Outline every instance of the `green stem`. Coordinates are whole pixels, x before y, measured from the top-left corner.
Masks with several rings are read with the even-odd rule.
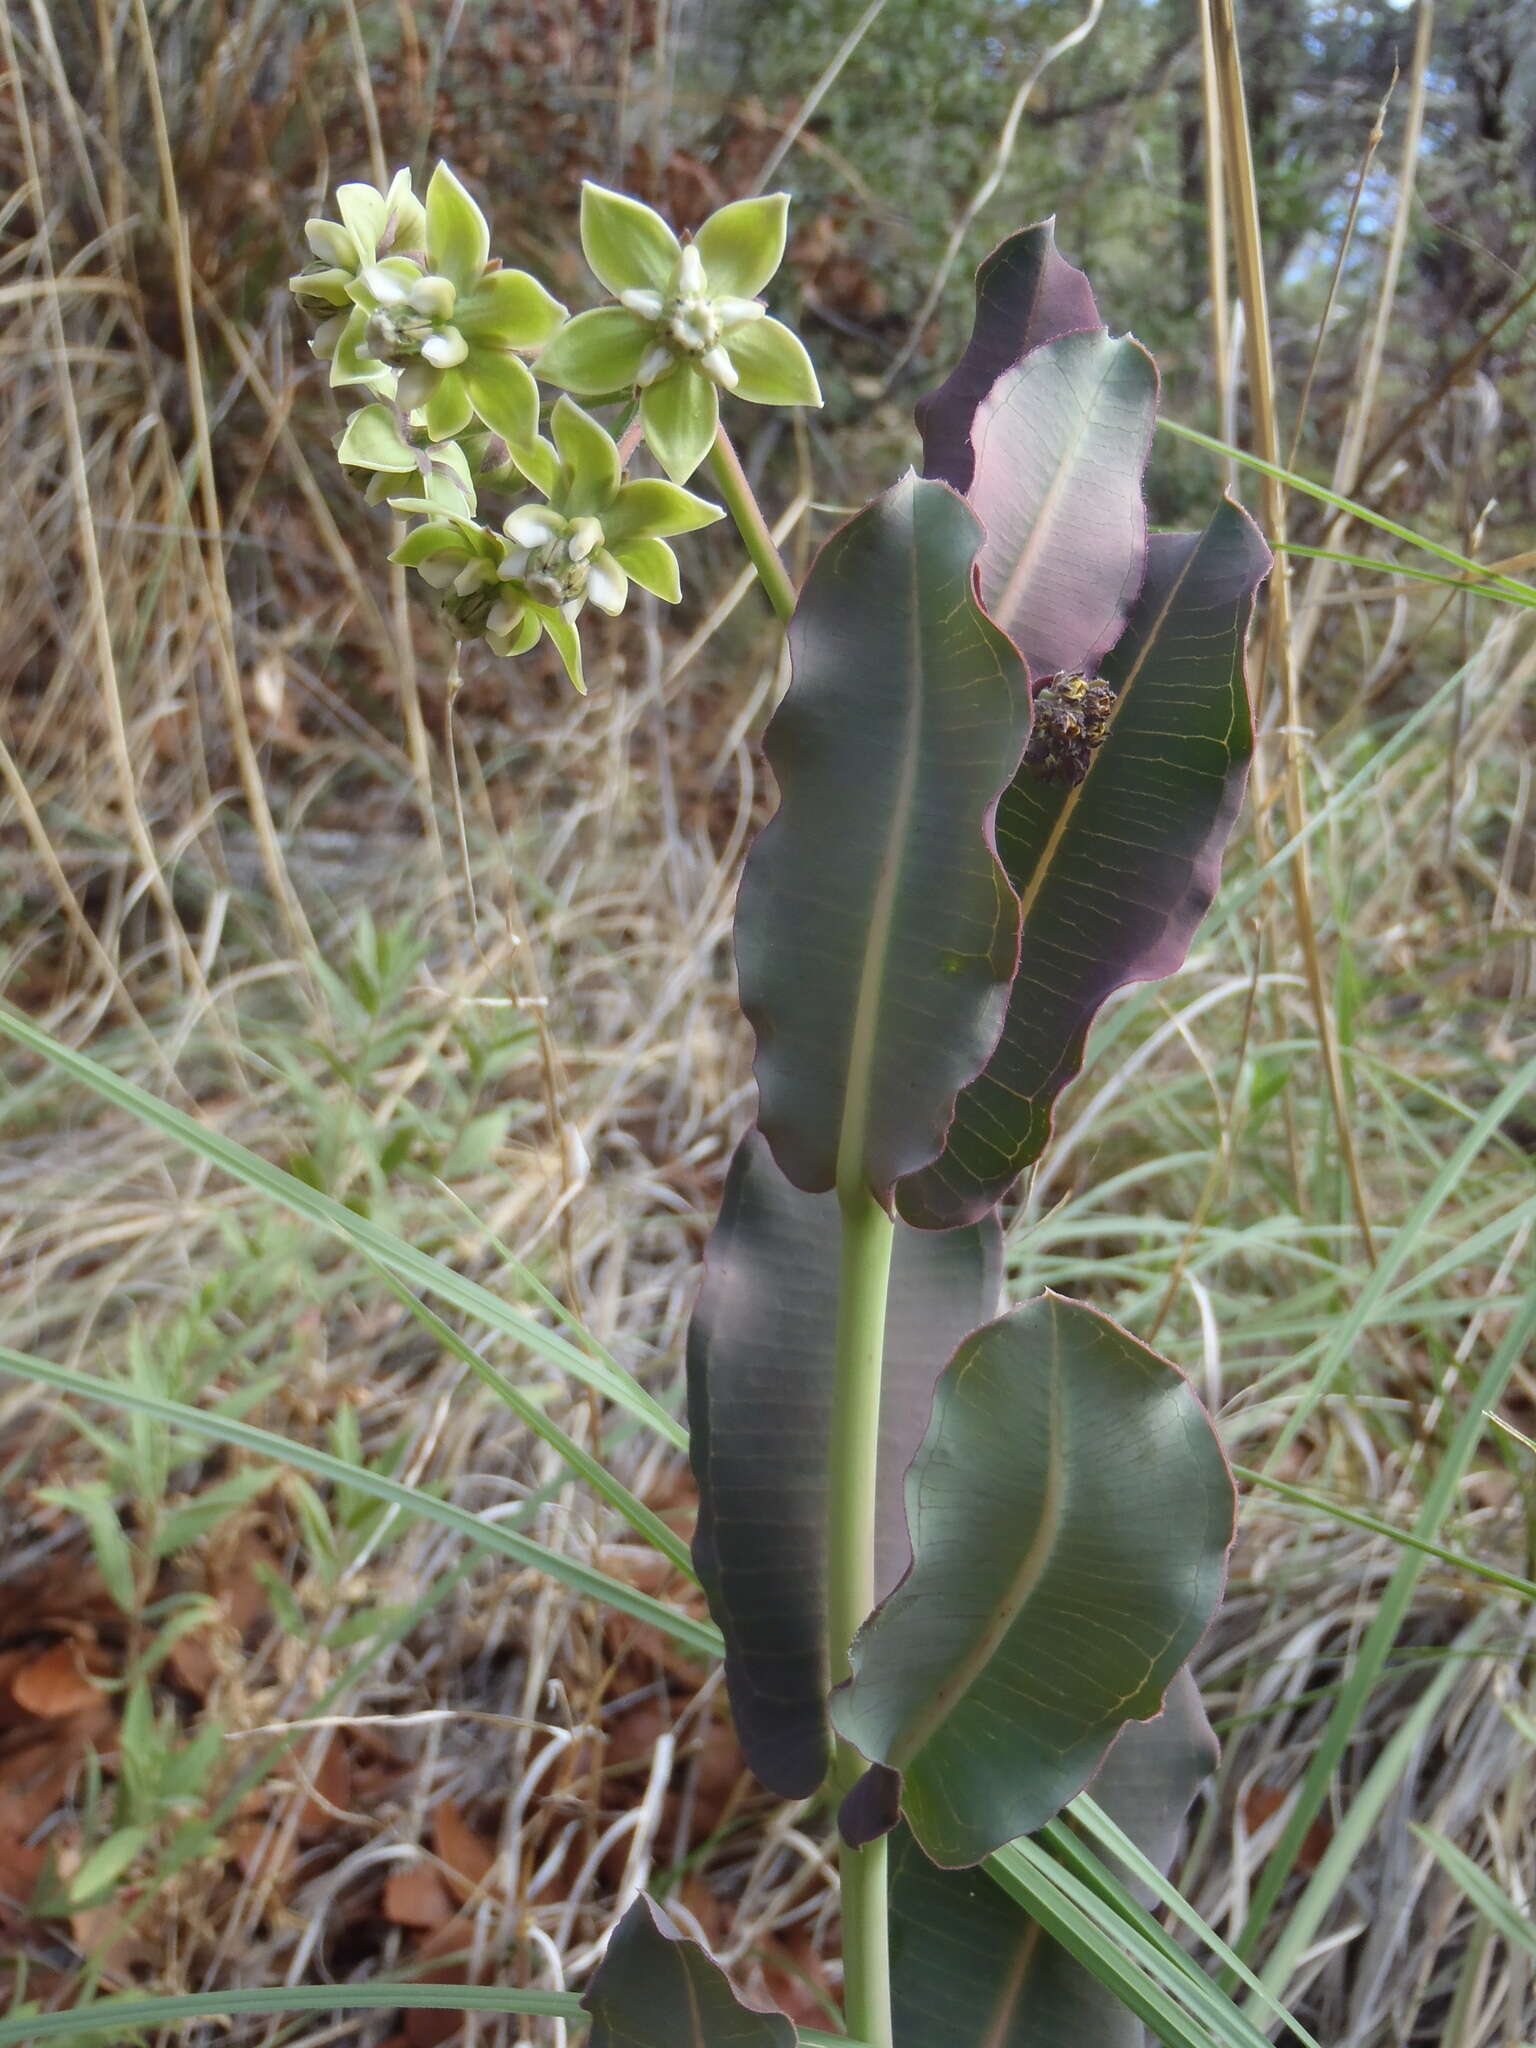
[[[842,1240],[830,1461],[828,1604],[835,1682],[848,1674],[846,1646],[875,1604],[874,1538],[881,1385],[887,1296],[894,1235],[894,1222],[865,1186],[861,1159],[855,1158],[852,1171],[840,1173]],[[892,2048],[887,1923],[887,1845],[883,1839],[858,1852],[843,1846],[839,1862],[843,1935],[846,2021],[850,2034],[878,2048]],[[864,1759],[849,1744],[839,1742],[833,1778],[840,1797],[850,1789],[864,1768]]]
[[[731,440],[721,425],[709,454],[710,469],[767,596],[779,619],[787,625],[797,601],[794,586]]]

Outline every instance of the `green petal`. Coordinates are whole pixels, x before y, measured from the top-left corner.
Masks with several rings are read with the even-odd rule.
[[[617,552],[618,544],[632,539],[679,534],[707,526],[724,516],[721,508],[676,485],[658,479],[644,478],[623,484],[611,509],[605,514],[603,523],[609,546]]]
[[[439,163],[434,171],[426,197],[426,225],[429,262],[433,271],[447,277],[460,292],[470,292],[480,280],[489,256],[489,228],[479,207],[446,163]]]
[[[616,296],[628,289],[645,288],[666,292],[681,248],[676,235],[660,215],[644,203],[585,180],[581,200],[581,237],[586,260],[597,279]]]
[[[535,278],[521,270],[502,270],[489,273],[454,309],[453,323],[471,342],[480,341],[499,348],[534,348],[546,343],[566,319],[566,310]]]
[[[547,499],[557,489],[560,467],[559,458],[553,446],[542,435],[534,434],[524,440],[509,444],[512,461],[519,472]]]
[[[674,482],[684,483],[704,459],[713,441],[718,427],[718,394],[714,384],[690,367],[681,366],[642,392],[641,413],[647,443]]]
[[[740,378],[734,395],[759,404],[820,406],[823,398],[811,359],[797,336],[777,319],[765,318],[729,333],[725,345]]]
[[[366,405],[351,417],[337,447],[338,460],[344,464],[380,471],[402,473],[417,469],[417,454],[402,434],[394,409],[381,403]]]
[[[421,275],[417,267],[405,258],[391,257],[364,266],[396,280],[408,291]],[[349,295],[356,304],[370,311],[377,309],[381,302],[360,275],[349,284]]]
[[[424,253],[426,236],[424,207],[411,190],[411,177],[408,168],[396,171],[385,197],[385,224],[380,240],[382,254],[397,249]]]
[[[504,647],[492,650],[510,658],[523,654],[531,649],[540,636],[544,623],[534,611],[525,611],[513,635]]]
[[[435,524],[424,524],[408,532],[387,559],[413,568],[435,555],[450,550],[462,550],[464,545],[461,535],[455,529]]]
[[[560,612],[538,607],[537,612],[543,626],[560,657],[568,677],[578,694],[587,694],[583,674],[580,641],[576,626]]]
[[[695,240],[705,267],[710,297],[756,297],[777,271],[784,257],[789,196],[781,193],[737,201],[718,210],[702,225]]]
[[[652,537],[641,537],[610,546],[610,552],[634,582],[668,603],[677,603],[681,594],[680,574],[676,555],[664,539]]]
[[[620,487],[621,469],[617,447],[604,427],[566,395],[556,401],[550,420],[555,442],[570,479],[560,508],[569,516],[601,515],[614,500]]]
[[[425,423],[429,437],[435,441],[448,441],[470,424],[474,410],[463,371],[455,369],[444,373],[424,410]]]
[[[337,202],[342,221],[356,242],[363,262],[372,261],[377,252],[378,242],[387,218],[386,197],[366,182],[344,184],[338,188]]]
[[[361,383],[376,388],[390,388],[385,382],[390,373],[377,357],[358,353],[365,336],[369,314],[361,307],[355,307],[348,318],[331,360],[330,383],[334,387]]]
[[[530,370],[516,355],[474,347],[459,375],[465,387],[468,401],[489,430],[503,438],[514,451],[536,435],[538,422],[538,390]]]
[[[631,388],[641,362],[650,345],[652,330],[622,308],[610,307],[582,313],[564,325],[538,355],[537,368],[541,380],[581,395],[598,396]]]

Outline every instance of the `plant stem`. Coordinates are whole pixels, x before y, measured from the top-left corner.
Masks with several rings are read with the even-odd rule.
[[[780,620],[787,624],[794,610],[797,593],[731,440],[721,425],[709,454],[709,465],[766,595]]]
[[[853,1172],[840,1174],[842,1239],[830,1461],[828,1604],[835,1682],[847,1674],[847,1646],[875,1603],[874,1539],[881,1386],[887,1296],[894,1235],[894,1222],[865,1186],[861,1159],[856,1157]],[[858,1852],[843,1846],[839,1861],[843,1934],[846,2021],[850,2034],[875,2048],[890,2048],[892,2038],[887,1931],[887,1845],[883,1839]],[[839,1742],[834,1770],[836,1790],[845,1795],[864,1768],[863,1758],[849,1744]]]

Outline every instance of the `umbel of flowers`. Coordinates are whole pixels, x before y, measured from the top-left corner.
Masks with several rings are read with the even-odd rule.
[[[496,655],[517,656],[548,636],[576,689],[584,689],[578,621],[586,605],[618,614],[633,583],[671,603],[681,595],[678,562],[668,540],[721,518],[720,509],[684,488],[717,438],[721,390],[756,403],[820,405],[820,390],[806,350],[759,297],[784,258],[788,199],[779,193],[722,207],[686,242],[649,206],[589,183],[582,189],[582,243],[591,270],[617,303],[571,317],[537,279],[492,257],[486,217],[447,164],[438,165],[421,200],[402,169],[384,192],[360,182],[338,188],[338,220],[310,219],[304,232],[313,260],[289,282],[297,302],[317,322],[311,343],[339,393],[360,402],[337,441],[339,461],[365,481],[366,496],[413,522],[391,559],[409,565],[435,594],[442,619],[457,640],[483,640]],[[611,411],[627,450],[643,440],[667,477],[628,477],[611,427],[567,393]],[[540,383],[559,393],[548,405]]]

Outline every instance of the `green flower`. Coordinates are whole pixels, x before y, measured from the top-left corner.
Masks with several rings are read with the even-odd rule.
[[[344,466],[370,474],[364,493],[370,505],[385,502],[409,489],[415,498],[451,512],[472,517],[477,503],[473,468],[468,451],[455,442],[432,443],[422,429],[415,428],[391,405],[380,402],[367,405],[353,414],[337,444],[337,457]]]
[[[424,209],[412,192],[409,170],[401,169],[384,193],[364,182],[341,185],[337,194],[340,223],[318,217],[307,221],[304,232],[314,260],[289,280],[289,288],[301,306],[322,321],[310,346],[321,360],[332,360],[352,309],[351,289],[363,269],[389,255],[423,249],[427,227]]]
[[[565,318],[565,309],[527,272],[504,270],[489,257],[489,228],[478,206],[446,165],[439,163],[428,188],[424,221],[425,251],[384,255],[364,265],[346,291],[354,306],[333,349],[331,383],[376,385],[381,365],[396,373],[395,398],[402,411],[422,413],[430,440],[451,441],[477,417],[493,432],[513,445],[530,437],[536,429],[538,402],[533,376],[514,351],[535,348],[548,340]]]
[[[599,396],[637,387],[646,439],[669,475],[683,483],[701,463],[716,434],[720,390],[761,404],[820,405],[822,396],[809,356],[792,330],[768,316],[758,294],[778,269],[784,254],[789,199],[783,193],[735,202],[717,211],[685,245],[653,208],[587,181],[582,188],[581,233],[588,265],[619,303],[579,315],[562,327],[537,358],[541,378],[578,395]]]
[[[500,539],[483,526],[426,500],[392,499],[398,510],[425,512],[428,522],[408,535],[392,558],[416,568],[439,593],[450,628],[461,638],[484,637],[496,654],[521,654],[547,632],[576,690],[585,691],[575,623],[588,602],[614,616],[624,609],[631,580],[671,603],[680,596],[679,565],[665,537],[697,529],[723,516],[718,508],[675,485],[654,478],[623,482],[617,449],[606,430],[570,399],[560,398],[552,415],[553,443],[533,435],[515,452],[518,464],[545,495],[545,501],[518,507],[506,517]]]

